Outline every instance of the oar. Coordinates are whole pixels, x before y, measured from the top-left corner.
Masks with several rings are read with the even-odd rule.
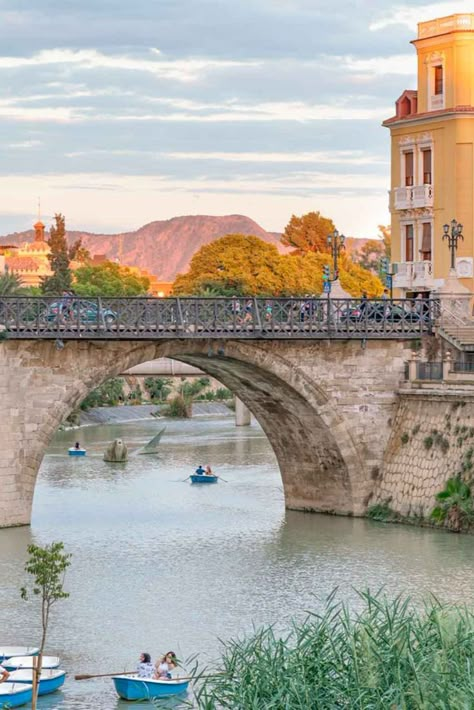
[[[220,480],[221,480],[227,483],[230,481],[227,480],[222,478],[222,477],[217,475],[216,477]]]
[[[109,677],[121,675],[132,675],[136,674],[136,671],[129,671],[125,672],[114,673],[96,674],[83,674],[75,675],[74,679],[78,681],[85,680],[102,677]],[[178,681],[192,681],[199,680],[202,678],[206,679],[209,678],[218,677],[224,675],[224,673],[216,673],[218,674],[202,675],[194,676],[174,677],[167,680]],[[140,678],[140,680],[151,680],[151,678]]]
[[[94,674],[83,674],[75,675],[74,678],[76,680],[86,680],[99,677],[109,677],[119,675],[131,675],[136,674],[136,670],[134,671],[125,671],[117,673]]]
[[[188,476],[188,477],[179,481],[180,482],[187,482],[185,481],[189,480],[190,476]]]

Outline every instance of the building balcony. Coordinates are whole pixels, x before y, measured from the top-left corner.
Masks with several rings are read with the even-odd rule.
[[[393,287],[400,288],[408,290],[427,289],[432,289],[434,285],[433,266],[431,261],[422,261],[418,262],[401,262],[394,264],[396,272],[393,278]]]
[[[396,188],[394,191],[394,206],[396,210],[405,210],[407,209],[433,207],[434,194],[432,185],[421,185],[417,186]]]

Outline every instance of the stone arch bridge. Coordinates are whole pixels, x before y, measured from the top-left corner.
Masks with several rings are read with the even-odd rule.
[[[195,366],[221,381],[246,404],[265,430],[280,466],[287,508],[354,515],[363,515],[372,494],[397,404],[397,390],[404,377],[406,343],[431,327],[416,320],[387,320],[380,321],[366,317],[364,329],[360,320],[336,320],[336,310],[328,314],[340,331],[331,333],[329,321],[317,320],[313,312],[299,316],[294,303],[278,304],[278,308],[295,316],[294,325],[283,318],[273,323],[277,307],[273,298],[271,319],[264,320],[268,302],[254,302],[252,318],[235,320],[235,299],[227,299],[228,321],[209,325],[195,317],[192,326],[183,322],[181,330],[176,331],[177,321],[160,323],[154,313],[153,327],[123,326],[119,318],[106,320],[105,316],[118,312],[119,304],[84,302],[83,310],[76,313],[70,303],[70,315],[59,318],[60,305],[52,300],[24,299],[0,299],[0,322],[8,336],[0,345],[0,386],[3,417],[0,426],[0,527],[30,523],[35,481],[45,450],[61,422],[89,391],[110,377],[149,360],[167,356]],[[340,313],[361,307],[352,301],[336,307]],[[256,308],[261,309],[260,331],[256,322]]]

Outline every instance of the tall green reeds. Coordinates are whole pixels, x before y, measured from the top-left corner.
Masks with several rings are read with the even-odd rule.
[[[474,706],[474,612],[466,607],[445,606],[432,599],[421,611],[416,609],[409,600],[400,596],[390,601],[380,594],[375,595],[361,593],[362,611],[351,613],[346,606],[337,602],[334,594],[329,598],[322,613],[309,615],[304,622],[294,622],[288,634],[282,637],[271,628],[265,628],[242,640],[224,642],[222,660],[211,672],[222,674],[207,678],[210,668],[194,671],[203,677],[196,684],[193,706],[205,710],[231,709],[238,710],[471,710]]]

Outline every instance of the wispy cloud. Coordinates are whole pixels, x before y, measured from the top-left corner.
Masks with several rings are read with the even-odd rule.
[[[104,69],[120,71],[143,72],[152,74],[159,78],[182,82],[193,82],[201,79],[210,72],[231,68],[254,67],[259,63],[254,61],[218,60],[210,58],[195,58],[168,60],[162,58],[159,51],[151,49],[148,54],[153,58],[138,58],[125,55],[108,55],[95,49],[79,50],[63,49],[59,48],[42,51],[29,57],[21,56],[0,56],[0,69],[17,69],[27,67],[47,65],[54,65],[67,66],[83,70]]]
[[[374,22],[370,23],[370,30],[375,31],[381,30],[394,25],[404,25],[408,27],[412,30],[416,30],[417,23],[431,20],[435,18],[460,13],[471,13],[474,9],[472,0],[453,0],[449,1],[437,2],[422,5],[404,4],[399,4],[388,10],[387,14]]]

